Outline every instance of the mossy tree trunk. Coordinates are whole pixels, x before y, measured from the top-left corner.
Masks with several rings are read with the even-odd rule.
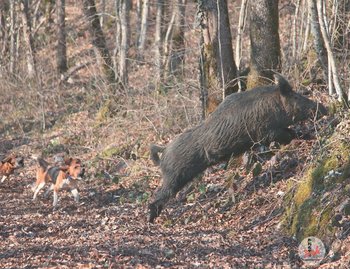
[[[291,235],[296,237],[298,241],[302,241],[305,237],[312,236],[316,236],[329,246],[336,237],[341,238],[349,235],[350,219],[350,199],[349,195],[350,185],[350,140],[348,135],[350,131],[350,120],[347,116],[335,129],[333,134],[329,138],[324,140],[321,146],[317,151],[317,156],[305,171],[303,175],[298,176],[297,185],[293,179],[290,183],[291,188],[285,198],[285,210],[284,219],[282,223],[285,230]]]
[[[203,62],[204,66],[203,70],[207,79],[208,91],[206,106],[207,108],[207,114],[213,111],[225,96],[237,91],[238,88],[235,80],[237,76],[237,68],[233,58],[232,39],[229,20],[227,4],[226,0],[219,1],[211,0],[198,1],[199,9],[198,15],[201,25],[204,44],[204,60]]]
[[[251,44],[250,57],[250,71],[248,75],[247,89],[253,88],[262,85],[269,84],[273,78],[274,71],[280,72],[281,68],[281,53],[279,37],[279,24],[278,1],[272,0],[258,0],[250,2],[250,10],[249,14],[250,22],[250,40]]]

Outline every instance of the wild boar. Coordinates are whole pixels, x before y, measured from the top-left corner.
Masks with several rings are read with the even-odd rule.
[[[312,118],[316,115],[323,115],[327,113],[326,108],[321,104],[312,101],[293,91],[289,83],[281,75],[275,75],[276,85],[260,87],[244,92],[231,94],[222,102],[206,121],[191,129],[179,135],[169,144],[165,147],[150,145],[151,158],[155,164],[160,166],[163,177],[162,185],[156,193],[154,199],[149,206],[150,213],[148,221],[152,222],[158,217],[168,200],[173,197],[189,182],[208,167],[221,161],[227,160],[232,156],[238,155],[248,150],[255,144],[263,144],[268,145],[273,141],[285,144],[289,143],[293,138],[293,132],[288,127],[300,121]],[[162,152],[161,158],[158,156]]]

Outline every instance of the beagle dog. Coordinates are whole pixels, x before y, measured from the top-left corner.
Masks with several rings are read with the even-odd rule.
[[[33,200],[35,200],[39,192],[45,185],[47,183],[51,184],[49,189],[47,189],[44,195],[47,196],[52,189],[54,193],[53,206],[56,207],[58,202],[58,191],[65,186],[68,186],[76,202],[79,202],[79,194],[77,186],[77,181],[84,176],[85,170],[80,159],[74,158],[65,158],[63,166],[51,166],[48,162],[41,158],[38,158],[38,165],[36,175],[36,181],[33,186],[32,189],[34,192]]]
[[[11,154],[0,161],[0,176],[2,176],[1,181],[2,184],[10,175],[14,173],[15,169],[19,168],[24,166],[24,161],[22,157],[19,157],[14,154]]]

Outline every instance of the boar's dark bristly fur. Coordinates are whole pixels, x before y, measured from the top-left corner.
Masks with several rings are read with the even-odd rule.
[[[256,88],[248,91],[229,95],[210,116],[205,122],[177,136],[166,148],[155,145],[151,145],[151,158],[155,164],[159,164],[163,175],[163,184],[156,193],[153,201],[149,206],[150,212],[149,219],[151,223],[158,216],[167,202],[173,196],[195,177],[208,167],[221,161],[226,160],[233,156],[238,155],[250,149],[254,144],[258,143],[267,145],[273,141],[285,144],[290,142],[293,138],[293,133],[288,127],[297,122],[312,118],[317,114],[326,114],[326,108],[293,91],[291,85],[282,77],[276,74],[277,85]],[[162,152],[161,159],[157,154]]]

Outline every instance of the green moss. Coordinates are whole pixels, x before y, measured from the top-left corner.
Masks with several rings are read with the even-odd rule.
[[[290,195],[285,197],[286,206],[283,227],[285,227],[288,233],[296,236],[299,241],[308,236],[317,236],[321,238],[329,237],[332,238],[336,229],[332,221],[334,217],[334,208],[338,206],[341,199],[337,198],[348,194],[350,187],[349,181],[350,173],[350,143],[346,140],[347,132],[343,134],[339,132],[334,134],[334,138],[332,137],[327,141],[327,145],[319,156],[321,156],[306,172],[300,184],[296,186],[290,183],[289,186],[292,191]],[[344,185],[343,189],[344,191],[341,195],[336,191],[340,184]],[[350,206],[346,208],[347,214],[350,213]],[[330,173],[330,171],[334,171],[339,173]],[[338,194],[333,195],[333,191]]]
[[[323,166],[324,170],[326,171],[330,171],[336,169],[338,166],[339,162],[335,155],[332,156],[326,160],[326,161]]]
[[[350,204],[349,203],[345,205],[343,211],[345,216],[346,214],[346,216],[350,215]]]
[[[314,225],[311,225],[311,221],[314,219],[311,216],[312,204],[313,206],[314,202],[312,199],[307,199],[309,200],[303,201],[305,202],[298,207],[297,206],[297,211],[295,212],[295,216],[293,219],[290,232],[298,238],[306,233],[306,228],[308,234],[312,234],[311,233],[314,229]]]
[[[312,191],[312,180],[310,176],[309,178],[300,183],[300,185],[298,186],[294,196],[294,200],[296,204],[298,207],[302,205],[311,195]]]
[[[114,146],[110,146],[112,147],[107,148],[100,153],[101,157],[109,158],[111,157],[120,155],[123,151],[123,149],[119,147]]]

